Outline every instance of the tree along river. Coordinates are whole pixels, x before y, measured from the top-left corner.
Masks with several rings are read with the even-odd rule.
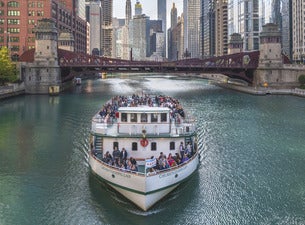
[[[157,75],[124,75],[107,79],[87,80],[80,86],[73,87],[59,96],[33,95],[21,96],[0,101],[0,225],[67,224],[134,224],[138,225],[183,224],[305,224],[305,99],[291,96],[254,96],[219,88],[202,79],[185,79],[180,77]],[[107,100],[116,95],[140,94],[144,93],[164,94],[178,98],[186,110],[192,113],[198,123],[199,148],[201,156],[200,166],[196,174],[147,212],[143,212],[103,183],[99,182],[90,172],[87,161],[87,152],[91,118]]]

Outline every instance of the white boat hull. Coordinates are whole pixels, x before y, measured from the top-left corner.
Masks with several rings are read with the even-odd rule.
[[[135,173],[123,171],[113,167],[107,165],[98,160],[94,155],[90,154],[89,160],[89,164],[93,173],[106,182],[112,187],[143,210],[146,211],[161,199],[173,190],[182,182],[189,178],[197,168],[199,163],[198,154],[195,154],[193,158],[186,163],[182,164],[178,167],[170,169],[171,170],[161,171],[154,175],[148,176],[142,173]]]

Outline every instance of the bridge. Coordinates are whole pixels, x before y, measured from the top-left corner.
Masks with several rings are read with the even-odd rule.
[[[253,81],[253,72],[258,68],[259,55],[259,51],[243,52],[234,54],[208,58],[204,59],[192,58],[175,61],[166,62],[154,61],[137,61],[117,59],[72,52],[58,48],[58,63],[62,71],[63,78],[69,79],[69,75],[76,71],[84,71],[109,72],[132,73],[146,72],[147,73],[153,72],[164,73],[220,73],[232,78],[241,79],[250,83]],[[31,49],[23,54],[20,58],[20,61],[27,62],[33,62],[35,49]]]

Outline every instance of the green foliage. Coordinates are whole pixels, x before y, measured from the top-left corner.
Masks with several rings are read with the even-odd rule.
[[[16,66],[10,59],[8,50],[6,47],[2,47],[0,50],[0,85],[3,85],[8,82],[16,82],[17,80],[17,73]]]
[[[302,87],[303,86],[305,85],[305,75],[300,75],[298,78],[298,80]]]

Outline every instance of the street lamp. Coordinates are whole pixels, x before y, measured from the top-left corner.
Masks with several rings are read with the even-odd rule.
[[[6,45],[8,46],[6,46],[9,51],[10,51],[10,32],[6,31],[5,30],[6,36]]]

